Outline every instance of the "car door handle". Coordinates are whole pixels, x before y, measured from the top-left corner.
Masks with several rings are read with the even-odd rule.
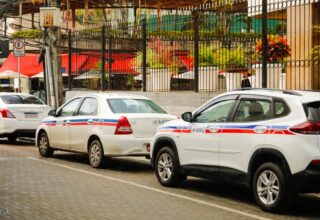
[[[267,131],[267,126],[256,126],[253,130],[257,133],[261,133],[259,134],[264,133]]]
[[[89,119],[87,122],[88,125],[93,125],[94,123],[93,119]]]
[[[70,120],[66,120],[64,123],[64,125],[69,126],[70,126],[70,122],[71,124]]]

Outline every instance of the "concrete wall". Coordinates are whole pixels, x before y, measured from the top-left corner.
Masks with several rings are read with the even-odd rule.
[[[221,93],[207,92],[200,93],[190,92],[131,92],[129,91],[125,92],[121,92],[117,91],[111,93],[121,93],[142,95],[148,97],[154,101],[158,104],[169,113],[179,116],[184,112],[189,111],[193,111],[199,107],[210,99],[220,94]],[[66,100],[67,100],[75,96],[89,94],[94,92],[92,91],[66,91]]]

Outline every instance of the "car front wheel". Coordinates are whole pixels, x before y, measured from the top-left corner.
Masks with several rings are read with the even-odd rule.
[[[50,147],[50,146],[48,137],[46,133],[44,132],[42,132],[39,136],[38,144],[39,152],[42,157],[49,157],[53,155],[54,151],[55,150]]]
[[[265,211],[278,213],[284,210],[288,203],[288,192],[286,180],[284,172],[281,166],[275,163],[268,162],[263,164],[259,167],[255,173],[254,177],[253,186],[253,191],[256,201],[261,208]]]
[[[164,186],[176,186],[180,184],[183,179],[185,179],[180,173],[180,167],[177,156],[173,149],[172,149],[168,147],[164,147],[157,153],[156,158],[155,164],[156,174],[158,181]]]
[[[95,168],[97,168],[101,167],[104,161],[104,154],[102,145],[100,141],[98,140],[93,140],[90,145],[89,150],[89,157],[90,165]]]

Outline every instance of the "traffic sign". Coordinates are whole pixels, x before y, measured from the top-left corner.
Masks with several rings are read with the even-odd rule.
[[[20,39],[14,39],[13,44],[14,52],[14,56],[18,57],[25,56],[25,44],[24,40]]]

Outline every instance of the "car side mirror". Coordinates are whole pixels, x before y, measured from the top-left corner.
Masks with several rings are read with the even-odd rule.
[[[193,121],[193,117],[191,112],[186,112],[182,114],[181,117],[184,121],[188,122],[192,122]]]
[[[48,114],[50,116],[56,116],[56,111],[57,110],[53,109],[49,111]]]

